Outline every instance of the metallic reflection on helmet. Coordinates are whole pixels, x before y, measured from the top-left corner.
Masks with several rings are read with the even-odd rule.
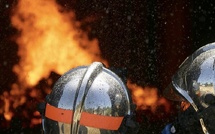
[[[182,97],[181,101],[182,100],[184,99],[189,102],[197,113],[202,112],[207,111],[207,109],[210,106],[215,104],[215,96],[215,62],[215,43],[211,43],[204,46],[200,48],[196,51],[183,62],[179,68],[179,69],[175,75],[173,75],[171,84],[169,84],[173,86],[168,87],[164,92],[166,97],[172,100],[174,94],[178,101],[179,99],[177,97]],[[210,120],[206,115],[203,119],[202,115],[199,119],[202,129],[202,131],[206,134],[208,134],[208,130],[212,131],[214,126],[207,122]],[[175,91],[175,92],[171,92],[173,95],[169,95],[170,91]],[[175,93],[177,94],[176,96]]]
[[[189,101],[187,96],[185,95],[187,94],[189,95],[196,105],[200,105],[206,107],[207,107],[207,103],[206,105],[203,98],[206,94],[215,94],[214,90],[215,82],[215,43],[211,43],[202,47],[196,51],[183,62],[180,66],[178,71],[172,78],[172,84],[175,84],[172,87],[177,93],[185,99]],[[173,99],[170,94],[168,97],[167,93],[165,96],[168,98]],[[172,89],[168,87],[165,92],[170,92],[168,91]],[[179,91],[181,89],[185,91],[183,93]]]
[[[130,114],[130,108],[131,100],[130,95],[125,85],[119,77],[114,73],[108,69],[104,67],[102,63],[98,62],[94,62],[89,66],[81,66],[71,70],[66,73],[56,82],[52,91],[47,99],[46,111],[44,123],[45,130],[44,130],[46,134],[53,133],[62,134],[66,133],[79,134],[112,134],[116,133],[123,119],[123,117]]]

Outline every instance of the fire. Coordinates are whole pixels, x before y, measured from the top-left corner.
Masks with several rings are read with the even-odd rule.
[[[17,35],[16,41],[18,48],[19,63],[13,67],[13,71],[18,75],[18,82],[13,84],[9,92],[5,91],[0,97],[4,102],[4,109],[0,108],[0,114],[4,113],[5,119],[9,121],[14,115],[13,111],[18,107],[27,103],[27,95],[33,98],[40,98],[42,93],[35,87],[41,79],[46,78],[50,75],[51,72],[55,72],[60,75],[71,69],[80,65],[87,65],[95,61],[102,61],[107,67],[108,65],[106,60],[102,59],[99,47],[99,43],[97,39],[90,40],[86,32],[82,31],[80,27],[81,23],[76,20],[74,12],[65,10],[53,0],[19,0],[13,11],[13,15],[11,17],[11,24],[19,31],[19,35]],[[128,86],[131,90],[134,101],[137,105],[137,109],[149,109],[154,111],[159,104],[165,103],[164,100],[159,98],[156,88],[149,88],[151,87],[142,88],[132,83],[128,83]],[[39,113],[34,110],[33,115],[34,116],[31,120],[31,125],[41,123],[41,120],[38,120]],[[29,118],[28,109],[23,109],[22,113],[24,117]],[[48,81],[49,85],[53,82]]]
[[[0,98],[3,98],[5,104],[4,111],[4,116],[6,120],[11,120],[11,119],[13,115],[14,114],[10,111],[9,110],[10,102],[8,98],[9,98],[9,96],[8,92],[4,92],[3,95],[4,96]]]
[[[18,46],[18,55],[20,58],[18,64],[14,66],[13,71],[17,74],[18,78],[18,82],[12,85],[10,92],[5,92],[1,96],[1,100],[4,100],[4,110],[0,112],[3,113],[6,120],[11,120],[13,114],[12,110],[26,103],[27,98],[25,97],[28,95],[32,98],[36,98],[40,93],[34,87],[40,80],[49,76],[51,72],[55,72],[58,74],[62,74],[74,67],[81,65],[86,65],[91,63],[94,61],[100,61],[107,65],[107,63],[101,56],[97,39],[90,40],[86,32],[82,31],[80,27],[81,23],[76,20],[74,12],[70,11],[65,11],[61,6],[57,4],[55,0],[19,0],[16,6],[13,11],[13,15],[11,17],[11,22],[14,27],[19,31],[19,35],[17,35],[16,42]],[[28,118],[27,111],[23,110],[23,114]],[[32,121],[34,123],[39,122],[33,118]],[[32,89],[27,93],[26,89]]]
[[[144,88],[135,84],[134,84],[129,81],[128,84],[128,86],[131,90],[132,95],[134,102],[137,106],[137,109],[146,110],[150,110],[151,112],[155,112],[159,106],[163,106],[166,113],[170,111],[170,106],[165,98],[159,96],[158,91],[159,90],[155,87],[144,87]]]
[[[38,83],[41,78],[45,78],[49,75],[51,71],[61,74],[70,69],[79,65],[89,64],[93,61],[101,61],[107,63],[100,58],[100,52],[97,39],[91,40],[88,39],[87,33],[80,30],[80,22],[75,20],[75,14],[70,11],[64,11],[62,7],[57,4],[55,0],[38,0],[34,1],[30,0],[19,0],[18,4],[11,19],[13,26],[17,28],[21,33],[17,39],[17,43],[19,47],[18,55],[20,56],[20,60],[19,64],[14,67],[14,72],[18,74],[20,82],[25,83],[29,86],[33,86]]]

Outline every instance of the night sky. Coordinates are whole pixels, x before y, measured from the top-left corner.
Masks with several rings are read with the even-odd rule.
[[[163,89],[167,86],[170,81],[171,77],[177,69],[181,62],[188,56],[197,49],[202,46],[215,41],[215,0],[209,0],[205,1],[199,0],[119,0],[95,0],[91,1],[87,0],[75,1],[72,2],[68,0],[58,0],[58,3],[68,10],[74,10],[77,18],[82,24],[81,28],[86,31],[89,31],[89,37],[98,39],[102,56],[103,58],[107,60],[110,66],[127,68],[128,74],[128,78],[133,82],[141,86],[157,86],[161,93]],[[16,0],[0,0],[0,82],[0,93],[3,93],[3,90],[9,90],[12,83],[13,83],[18,79],[12,71],[13,66],[19,62],[19,58],[16,53],[18,48],[17,44],[12,40],[17,31],[10,25],[10,14],[13,9],[12,7],[16,4]],[[151,128],[143,133],[152,133]],[[159,129],[153,133],[159,133]],[[0,105],[4,105],[2,101]]]

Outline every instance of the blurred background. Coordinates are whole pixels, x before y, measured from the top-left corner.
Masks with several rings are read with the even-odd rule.
[[[94,61],[101,61],[108,67],[123,68],[127,70],[127,84],[132,96],[134,102],[137,106],[136,113],[137,117],[137,121],[141,124],[140,133],[149,134],[159,134],[165,125],[175,119],[177,112],[176,103],[166,99],[161,94],[170,81],[172,76],[184,59],[197,49],[202,46],[215,41],[215,1],[211,0],[204,1],[200,0],[149,0],[106,0],[83,0],[79,1],[73,0],[0,0],[0,97],[0,133],[22,133],[33,134],[41,133],[41,117],[37,109],[38,103],[43,101],[46,95],[51,92],[54,83],[61,75],[72,68],[82,65],[88,65]]]

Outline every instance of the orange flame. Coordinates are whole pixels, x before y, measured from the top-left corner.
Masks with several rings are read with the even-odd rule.
[[[163,106],[166,113],[170,111],[170,105],[165,98],[159,96],[158,91],[159,90],[155,87],[144,87],[144,88],[135,84],[134,84],[129,81],[128,84],[128,86],[131,90],[132,95],[134,102],[137,106],[137,109],[148,110],[155,112],[159,106]]]
[[[19,0],[17,5],[14,10],[14,14],[11,18],[11,22],[14,27],[19,30],[19,34],[15,41],[18,45],[18,54],[20,58],[19,63],[13,67],[13,71],[17,74],[19,81],[15,84],[13,84],[10,92],[5,92],[1,97],[5,104],[2,112],[0,108],[0,113],[4,113],[5,120],[11,120],[13,114],[10,109],[14,109],[23,104],[26,103],[26,88],[32,88],[29,93],[32,98],[36,98],[39,94],[37,89],[34,86],[43,78],[47,78],[52,71],[61,75],[70,69],[80,65],[84,65],[92,63],[94,61],[102,61],[107,67],[108,64],[101,56],[97,39],[90,40],[86,32],[83,32],[80,28],[81,23],[76,20],[74,12],[70,11],[65,11],[61,6],[57,4],[55,0]],[[134,101],[137,105],[138,109],[149,109],[154,111],[158,105],[166,103],[163,99],[158,97],[157,89],[148,87],[142,88],[132,83],[128,83],[128,86],[131,90]],[[38,118],[31,118],[31,124],[37,124],[41,122]],[[38,112],[34,112],[35,117],[39,116]],[[28,110],[23,110],[24,115],[27,116],[26,111]]]
[[[90,40],[86,32],[83,32],[80,28],[81,23],[75,20],[75,14],[71,11],[65,11],[61,6],[57,4],[55,0],[19,0],[14,10],[11,20],[12,25],[20,32],[16,39],[16,43],[18,44],[18,55],[20,59],[18,64],[14,66],[13,71],[17,74],[18,78],[18,82],[12,85],[10,92],[6,92],[0,97],[4,102],[4,108],[0,112],[3,113],[6,120],[11,120],[13,114],[12,109],[16,109],[17,107],[26,103],[26,89],[30,88],[32,89],[28,94],[34,99],[38,94],[37,90],[32,88],[43,78],[47,78],[50,74],[51,71],[55,72],[59,74],[63,74],[70,69],[80,65],[84,65],[89,64],[94,61],[100,61],[107,65],[107,63],[104,59],[100,58],[101,56],[97,39]],[[33,118],[32,120],[33,124],[39,122]],[[25,110],[22,112],[27,116]]]
[[[18,74],[20,82],[25,83],[30,86],[36,85],[41,78],[45,78],[49,75],[51,71],[61,74],[70,69],[79,65],[89,64],[93,61],[101,61],[107,64],[104,60],[100,58],[100,52],[97,39],[89,40],[87,34],[80,30],[80,22],[75,20],[75,14],[70,11],[64,11],[62,7],[56,4],[55,0],[19,0],[18,4],[11,19],[14,26],[20,31],[20,35],[17,41],[19,48],[18,55],[20,56],[20,60],[19,64],[14,67],[14,71]]]

